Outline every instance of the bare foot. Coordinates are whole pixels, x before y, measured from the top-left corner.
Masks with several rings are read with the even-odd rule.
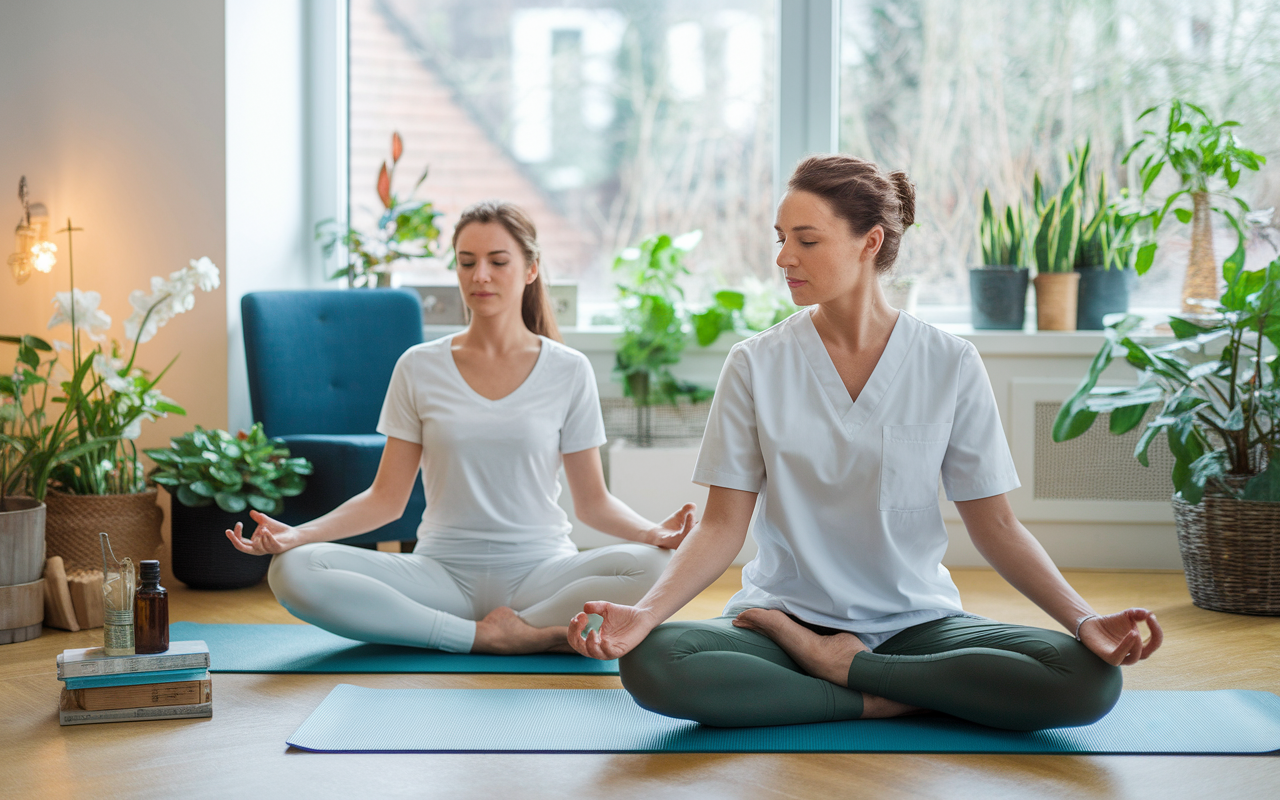
[[[737,627],[755,630],[767,636],[777,644],[808,674],[847,688],[849,671],[854,657],[861,652],[869,652],[869,648],[856,636],[850,633],[823,635],[814,632],[797,623],[780,610],[755,608],[742,611],[732,623]],[[920,710],[916,707],[863,692],[863,719],[894,717]]]
[[[504,654],[522,654],[548,652],[573,652],[567,641],[568,626],[536,628],[528,624],[510,607],[498,607],[476,623],[476,636],[471,651],[475,653]]]

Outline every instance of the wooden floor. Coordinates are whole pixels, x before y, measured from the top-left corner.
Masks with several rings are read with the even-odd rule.
[[[807,798],[837,796],[918,797],[1280,797],[1280,756],[1228,757],[1161,757],[851,754],[457,755],[319,755],[290,750],[283,742],[338,682],[374,687],[505,688],[615,688],[617,678],[599,676],[473,675],[214,675],[214,719],[106,724],[60,728],[55,714],[60,683],[55,679],[54,656],[63,649],[101,644],[101,630],[72,633],[48,630],[37,640],[0,647],[0,797],[367,797],[408,795],[462,797],[730,797]],[[1280,618],[1247,617],[1203,611],[1192,606],[1180,573],[1070,572],[1067,577],[1099,610],[1144,605],[1156,611],[1166,630],[1166,644],[1153,660],[1126,669],[1126,687],[1143,689],[1260,689],[1280,692]],[[221,593],[186,590],[171,588],[171,619],[213,622],[293,622],[264,587]],[[1049,625],[1047,618],[986,569],[954,571],[967,610],[1007,621]],[[738,573],[730,572],[681,613],[680,618],[714,617],[738,584]]]

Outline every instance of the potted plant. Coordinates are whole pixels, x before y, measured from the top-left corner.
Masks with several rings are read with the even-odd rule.
[[[376,180],[377,192],[383,208],[375,229],[367,233],[339,224],[331,218],[316,225],[316,238],[323,242],[323,254],[330,257],[339,243],[346,249],[347,265],[332,274],[329,279],[347,278],[348,286],[389,287],[394,264],[401,259],[428,258],[439,255],[441,233],[436,223],[443,213],[435,210],[432,202],[412,199],[427,177],[429,169],[425,170],[414,185],[407,198],[402,199],[392,192],[394,173],[404,149],[402,137],[397,132],[392,135],[390,168],[383,162]]]
[[[1176,99],[1170,102],[1166,122],[1162,130],[1145,129],[1125,155],[1123,164],[1139,153],[1147,153],[1139,169],[1142,197],[1147,193],[1167,165],[1178,177],[1179,189],[1167,197],[1151,218],[1157,230],[1171,209],[1178,221],[1192,225],[1191,249],[1182,294],[1183,314],[1200,313],[1213,308],[1219,292],[1217,263],[1214,253],[1210,211],[1219,212],[1237,232],[1237,248],[1227,260],[1239,266],[1244,263],[1245,223],[1250,211],[1247,202],[1230,192],[1237,184],[1243,170],[1257,171],[1266,161],[1264,156],[1240,146],[1233,130],[1240,124],[1230,119],[1217,124],[1201,107]],[[1158,111],[1161,106],[1152,106],[1138,116],[1139,121]],[[1215,205],[1212,198],[1216,193],[1223,202]],[[1184,206],[1189,197],[1192,208]]]
[[[1032,248],[1037,271],[1034,281],[1036,292],[1037,326],[1038,330],[1067,331],[1076,330],[1079,274],[1075,270],[1077,250],[1080,237],[1081,199],[1084,161],[1072,153],[1068,158],[1069,177],[1057,196],[1047,197],[1038,174],[1034,177],[1033,189],[1034,209],[1039,221]]]
[[[283,440],[267,438],[259,422],[248,431],[232,435],[222,430],[206,430],[199,426],[181,437],[172,438],[170,447],[144,451],[156,464],[150,478],[172,494],[172,561],[174,576],[192,588],[203,589],[230,589],[255,585],[265,576],[270,560],[241,553],[225,541],[223,532],[241,522],[249,534],[256,526],[247,513],[250,507],[268,515],[279,515],[285,497],[297,496],[305,487],[304,477],[312,472],[311,464],[304,458],[292,458]]]
[[[679,361],[688,340],[688,313],[679,305],[685,295],[676,281],[689,273],[682,260],[701,240],[701,231],[694,231],[674,238],[667,234],[656,234],[645,239],[638,246],[625,249],[615,260],[613,268],[622,278],[617,284],[623,331],[616,343],[615,373],[622,379],[624,395],[632,399],[636,410],[634,442],[641,446],[651,446],[654,440],[650,407],[658,403],[675,404],[683,397],[694,403],[709,398],[712,392],[704,388],[676,378],[669,369]]]
[[[10,374],[0,375],[0,599],[0,615],[7,623],[0,628],[0,644],[24,641],[39,636],[42,630],[43,610],[41,578],[45,560],[45,505],[31,496],[14,496],[17,491],[30,492],[27,482],[31,451],[27,443],[38,439],[42,421],[29,415],[28,394],[46,382],[40,374],[41,353],[53,350],[47,342],[32,336],[0,336],[0,341],[17,345],[18,351],[15,367]]]
[[[1160,347],[1147,347],[1128,336],[1141,320],[1131,315],[1107,328],[1105,341],[1076,392],[1064,403],[1053,428],[1054,441],[1065,441],[1086,432],[1100,413],[1108,414],[1111,433],[1123,434],[1144,423],[1153,405],[1159,412],[1147,422],[1134,455],[1146,467],[1148,447],[1163,432],[1175,459],[1173,503],[1182,557],[1193,602],[1204,609],[1280,616],[1280,439],[1280,361],[1273,355],[1280,346],[1280,258],[1263,270],[1244,271],[1237,262],[1227,261],[1222,268],[1229,287],[1210,315],[1173,316],[1169,321],[1177,341]],[[1141,373],[1134,387],[1098,387],[1098,378],[1116,356],[1122,356]],[[1205,351],[1221,347],[1216,357]]]
[[[1075,261],[1075,270],[1079,275],[1076,328],[1080,330],[1102,330],[1105,315],[1128,312],[1130,290],[1140,273],[1135,268],[1138,252],[1154,253],[1155,241],[1139,242],[1138,226],[1152,217],[1138,204],[1130,202],[1127,192],[1123,190],[1119,198],[1108,198],[1106,173],[1098,173],[1096,194],[1091,190],[1089,169],[1090,143],[1086,142],[1072,157],[1078,161],[1082,202],[1080,219],[1081,227]],[[1150,267],[1151,258],[1143,258],[1142,274]]]
[[[978,233],[982,264],[970,270],[971,321],[975,329],[1000,330],[1022,330],[1025,323],[1026,297],[1029,275],[1027,264],[1029,235],[1021,206],[1007,205],[1001,214],[996,213],[988,190],[984,190]]]
[[[27,336],[19,350],[20,369],[4,387],[9,404],[20,406],[21,425],[3,443],[15,454],[29,496],[46,504],[45,537],[47,554],[61,556],[68,571],[101,569],[100,531],[109,533],[116,554],[139,560],[153,558],[160,547],[163,514],[156,504],[156,490],[148,486],[134,441],[140,436],[143,423],[185,411],[156,388],[169,367],[154,376],[137,364],[139,347],[176,316],[193,307],[196,290],[211,291],[219,287],[219,269],[207,258],[192,261],[166,278],[152,277],[150,290],[136,290],[128,296],[134,313],[123,323],[128,348],[106,340],[113,320],[99,308],[100,294],[75,287],[73,258],[68,258],[70,291],[55,293],[55,311],[48,328],[71,325],[70,343],[56,341],[48,348]],[[71,236],[80,230],[67,221],[68,255],[73,254]],[[65,366],[67,378],[57,381],[55,369]],[[39,353],[53,353],[46,362]],[[52,402],[58,413],[46,411]]]

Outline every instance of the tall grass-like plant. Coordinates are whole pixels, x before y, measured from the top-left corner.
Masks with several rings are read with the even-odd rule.
[[[978,236],[984,266],[1008,266],[1023,267],[1028,265],[1028,254],[1029,232],[1022,205],[1008,205],[1000,215],[996,213],[988,190],[984,190]]]

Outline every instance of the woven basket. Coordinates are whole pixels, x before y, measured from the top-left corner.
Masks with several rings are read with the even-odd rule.
[[[153,489],[142,493],[117,495],[69,495],[50,489],[46,495],[46,556],[61,556],[68,572],[79,569],[101,569],[103,564],[99,533],[106,532],[109,536],[114,554],[119,559],[129,556],[137,566],[141,560],[157,558],[162,545],[161,528],[164,513],[156,503],[157,492]]]
[[[1231,497],[1206,493],[1199,505],[1188,504],[1175,495],[1173,506],[1180,547],[1187,582],[1194,605],[1208,610],[1257,615],[1280,615],[1280,503],[1237,500]]]

